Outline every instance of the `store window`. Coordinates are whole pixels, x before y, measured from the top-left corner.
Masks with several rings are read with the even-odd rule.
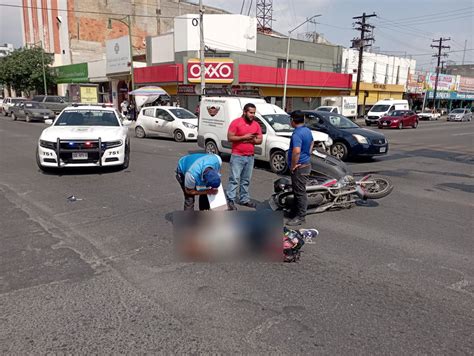
[[[282,59],[281,58],[277,59],[277,68],[286,68],[286,59]],[[288,68],[289,68],[293,67],[291,65],[291,60],[289,60],[288,63]]]
[[[304,70],[304,61],[302,61],[298,60],[297,65],[297,69],[302,70]]]

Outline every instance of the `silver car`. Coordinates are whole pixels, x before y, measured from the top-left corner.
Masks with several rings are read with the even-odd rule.
[[[457,108],[459,109],[455,109],[450,112],[447,118],[447,121],[471,121],[472,117],[472,113],[471,113],[470,109]]]

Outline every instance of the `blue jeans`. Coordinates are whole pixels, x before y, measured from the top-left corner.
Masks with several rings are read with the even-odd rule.
[[[249,188],[250,180],[251,180],[254,163],[254,156],[246,156],[232,155],[230,161],[230,168],[231,168],[228,186],[227,189],[227,197],[230,202],[235,202],[237,194],[237,190],[239,187],[239,203],[246,203],[250,201]]]

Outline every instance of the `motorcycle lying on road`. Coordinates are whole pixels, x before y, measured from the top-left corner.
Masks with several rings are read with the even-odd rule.
[[[306,187],[308,200],[307,214],[320,213],[332,209],[345,209],[350,208],[355,205],[357,201],[365,201],[369,199],[379,199],[385,197],[391,193],[394,187],[391,181],[386,177],[369,174],[359,178],[355,177],[347,165],[339,159],[316,150],[314,150],[311,159],[312,172]],[[294,197],[290,178],[283,177],[274,181],[274,192],[270,200],[270,205],[273,210],[290,210],[293,205]]]

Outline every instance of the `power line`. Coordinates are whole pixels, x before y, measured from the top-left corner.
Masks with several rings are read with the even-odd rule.
[[[439,17],[442,18],[450,17],[459,15],[466,14],[466,11],[467,10],[471,10],[467,12],[471,12],[474,11],[474,7],[469,7],[467,8],[458,9],[456,10],[446,11],[442,13],[439,13],[428,15],[417,16],[398,19],[395,19],[392,21],[401,24],[412,23],[416,22],[420,20],[432,20]],[[456,14],[455,12],[461,12],[460,14]],[[391,20],[385,19],[386,21],[390,21]]]
[[[440,65],[441,57],[445,57],[449,56],[446,53],[442,54],[443,49],[450,49],[450,46],[446,46],[442,43],[450,40],[450,38],[446,38],[440,37],[439,40],[434,40],[431,42],[435,43],[439,43],[436,45],[431,44],[431,48],[435,48],[438,49],[438,53],[432,56],[437,59],[436,76],[434,92],[433,97],[433,108],[436,109],[436,99],[437,89],[440,71]]]

